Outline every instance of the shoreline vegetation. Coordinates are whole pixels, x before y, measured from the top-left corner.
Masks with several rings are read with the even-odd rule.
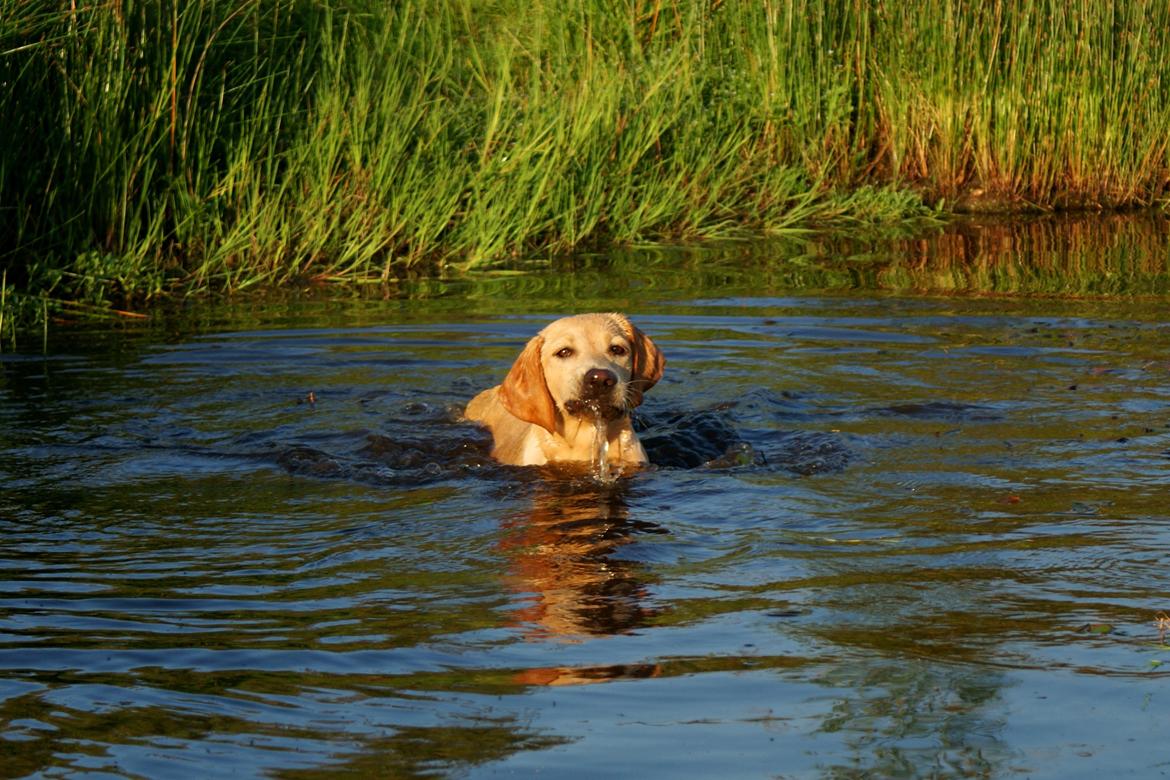
[[[484,268],[506,259],[657,242],[684,242],[822,228],[898,226],[962,213],[1163,208],[1170,188],[1170,5],[1152,0],[1003,0],[917,4],[870,1],[586,0],[572,4],[511,0],[212,0],[157,2],[109,0],[55,4],[0,0],[0,337],[55,316],[103,316],[159,298],[307,283],[389,281],[408,273],[449,273]]]

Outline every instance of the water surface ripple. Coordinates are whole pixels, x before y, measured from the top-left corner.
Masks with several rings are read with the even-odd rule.
[[[870,296],[710,297],[648,304],[632,314],[668,355],[667,375],[643,405],[638,426],[658,467],[607,486],[580,475],[498,467],[487,458],[485,437],[457,419],[461,403],[499,379],[522,344],[554,311],[512,316],[388,313],[379,321],[210,331],[198,336],[0,356],[0,761],[6,774],[208,777],[228,765],[244,776],[552,774],[556,776],[1071,776],[1165,772],[1166,677],[1154,619],[1170,606],[1170,325],[1149,310],[1123,304]]]

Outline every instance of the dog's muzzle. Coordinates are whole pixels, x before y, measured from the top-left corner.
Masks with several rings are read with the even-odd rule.
[[[569,414],[611,420],[622,416],[625,410],[614,403],[614,392],[618,382],[617,376],[609,369],[595,368],[586,372],[581,381],[579,398],[571,399],[564,402],[564,408]]]

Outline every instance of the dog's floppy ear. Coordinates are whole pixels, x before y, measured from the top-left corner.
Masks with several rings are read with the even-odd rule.
[[[499,389],[499,398],[505,409],[515,417],[554,432],[556,427],[556,407],[546,383],[540,357],[543,341],[543,337],[537,336],[530,340],[513,365]]]
[[[651,339],[627,320],[632,348],[632,366],[630,386],[630,398],[632,407],[641,404],[644,393],[662,378],[665,364],[665,359],[659,349]]]

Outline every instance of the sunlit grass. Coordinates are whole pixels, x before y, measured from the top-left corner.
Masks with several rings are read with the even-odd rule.
[[[938,203],[972,208],[1141,206],[1159,202],[1170,178],[1170,6],[1145,0],[1113,4],[1043,0],[932,4],[684,1],[405,0],[395,3],[288,0],[205,0],[189,3],[108,2],[62,6],[0,0],[0,236],[0,267],[7,271],[4,326],[35,320],[50,302],[73,301],[99,311],[178,292],[248,289],[315,280],[389,279],[409,268],[476,268],[508,258],[641,243],[773,234],[825,225],[888,223],[926,214]]]

